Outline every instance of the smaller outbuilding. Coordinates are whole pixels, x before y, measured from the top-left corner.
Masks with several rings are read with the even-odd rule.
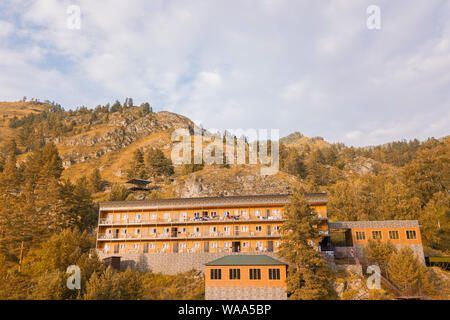
[[[267,255],[229,255],[205,264],[205,300],[283,300],[287,299],[286,288],[287,264],[271,257]]]

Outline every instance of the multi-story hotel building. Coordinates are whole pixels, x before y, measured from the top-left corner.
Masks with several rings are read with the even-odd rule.
[[[283,221],[283,207],[289,203],[287,195],[247,196],[196,198],[138,201],[106,202],[100,203],[100,214],[97,247],[100,252],[107,254],[136,253],[231,252],[276,252],[280,239],[280,228]],[[320,227],[325,231],[327,227],[326,194],[308,194],[306,198],[324,222]]]
[[[146,264],[160,270],[153,260],[158,256],[160,261],[172,254],[179,256],[194,253],[204,253],[204,260],[197,255],[199,265],[230,253],[276,253],[280,244],[280,228],[283,222],[283,209],[289,202],[289,195],[259,195],[251,196],[214,197],[166,199],[137,201],[117,201],[100,203],[97,245],[97,249],[101,257],[110,256],[121,256],[123,260],[129,259],[134,260],[142,259],[142,255],[147,255]],[[325,193],[306,194],[306,198],[323,222],[317,227],[327,235],[327,197]],[[172,264],[181,262],[172,258]]]

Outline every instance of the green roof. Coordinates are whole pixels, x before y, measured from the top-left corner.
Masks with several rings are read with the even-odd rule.
[[[232,265],[236,266],[253,265],[286,265],[286,263],[282,262],[271,257],[267,255],[229,255],[218,259],[205,264],[207,266],[227,266]]]

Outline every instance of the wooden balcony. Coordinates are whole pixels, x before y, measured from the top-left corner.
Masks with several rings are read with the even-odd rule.
[[[267,232],[239,232],[238,234],[222,232],[213,232],[207,233],[194,232],[190,233],[182,234],[177,234],[177,236],[173,236],[169,233],[141,234],[103,234],[105,233],[98,234],[97,241],[115,241],[144,240],[148,241],[167,240],[178,240],[183,241],[183,240],[220,239],[255,239],[276,238],[280,238],[281,234],[278,232],[272,232],[268,235]]]

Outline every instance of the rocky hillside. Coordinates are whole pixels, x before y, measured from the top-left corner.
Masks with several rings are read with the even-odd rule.
[[[130,168],[133,154],[138,149],[144,151],[157,146],[169,159],[172,148],[171,133],[178,128],[185,128],[192,134],[196,128],[191,120],[181,115],[165,111],[154,113],[147,103],[137,106],[127,106],[118,102],[112,105],[98,106],[94,109],[82,107],[75,110],[64,111],[59,105],[49,102],[21,101],[19,102],[0,102],[0,165],[12,144],[18,148],[18,162],[25,160],[29,152],[47,142],[51,142],[56,145],[63,161],[63,177],[73,181],[89,174],[98,168],[103,179],[111,185],[115,183],[123,183],[128,180],[127,172]],[[171,178],[159,184],[160,196],[176,196],[181,197],[252,194],[285,193],[304,183],[323,189],[339,180],[344,179],[351,175],[360,175],[377,172],[390,165],[409,161],[415,156],[416,142],[408,144],[412,154],[399,160],[398,154],[407,154],[400,149],[405,147],[404,143],[381,149],[372,148],[371,150],[348,148],[341,144],[331,144],[320,137],[309,138],[296,131],[280,140],[287,153],[280,156],[280,172],[272,176],[264,176],[260,174],[260,167],[247,165],[233,166],[228,168],[206,165],[199,171],[183,174],[181,167],[175,167],[175,173]],[[150,196],[139,194],[140,198]]]
[[[250,166],[236,166],[229,169],[209,167],[186,176],[179,177],[174,185],[176,194],[181,197],[223,196],[260,194],[287,193],[292,191],[294,187],[300,184],[297,178],[286,173],[280,172],[274,175],[260,175],[260,167]]]
[[[287,147],[293,147],[299,151],[303,151],[313,149],[322,149],[330,146],[330,143],[326,142],[322,137],[312,137],[310,138],[305,136],[299,132],[295,132],[285,137],[281,138],[280,141],[282,143]]]

